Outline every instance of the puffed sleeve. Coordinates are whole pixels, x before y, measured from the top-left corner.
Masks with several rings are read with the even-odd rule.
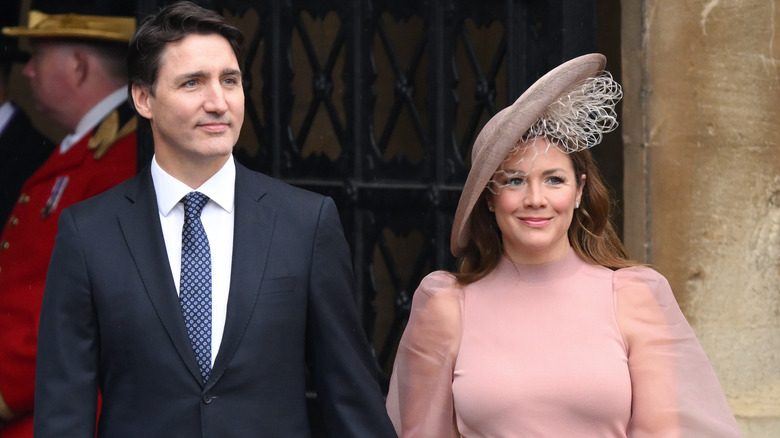
[[[387,399],[387,409],[396,431],[401,438],[431,438],[459,437],[455,421],[452,387],[454,365],[461,338],[462,289],[456,285],[453,276],[440,270],[426,276],[414,294],[410,317],[397,351]]]
[[[617,318],[627,350],[632,389],[632,413],[628,434],[629,438],[662,437],[741,437],[740,432],[715,373],[690,326],[683,315],[665,278],[647,266],[616,270],[614,278]]]

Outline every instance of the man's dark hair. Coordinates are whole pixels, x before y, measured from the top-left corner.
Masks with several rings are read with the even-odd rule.
[[[129,83],[128,92],[132,95],[132,85],[137,84],[146,87],[153,96],[162,58],[166,44],[178,42],[192,34],[208,35],[213,34],[218,34],[222,36],[229,42],[240,65],[243,40],[243,34],[235,27],[227,23],[223,16],[214,11],[203,8],[188,1],[181,1],[165,7],[156,14],[146,18],[132,37],[129,43],[127,60],[128,78]]]

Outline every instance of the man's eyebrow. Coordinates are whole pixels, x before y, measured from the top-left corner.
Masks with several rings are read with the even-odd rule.
[[[207,77],[210,75],[207,71],[199,70],[182,74],[176,77],[176,81],[183,81],[195,78]],[[220,76],[241,76],[241,72],[237,69],[227,68],[220,72]]]
[[[208,73],[204,71],[200,70],[200,71],[189,72],[176,76],[176,81],[182,81],[195,78],[204,77],[208,76]]]

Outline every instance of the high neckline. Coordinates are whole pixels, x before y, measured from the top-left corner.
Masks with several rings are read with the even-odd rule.
[[[502,278],[511,279],[512,283],[531,284],[546,284],[572,276],[581,269],[585,262],[570,248],[564,256],[560,259],[555,261],[539,264],[521,264],[515,263],[505,256],[502,257],[494,272]]]

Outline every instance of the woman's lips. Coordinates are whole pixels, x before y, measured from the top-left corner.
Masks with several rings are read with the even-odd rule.
[[[552,218],[532,217],[522,217],[518,219],[524,224],[529,227],[534,228],[542,228],[551,222]]]

